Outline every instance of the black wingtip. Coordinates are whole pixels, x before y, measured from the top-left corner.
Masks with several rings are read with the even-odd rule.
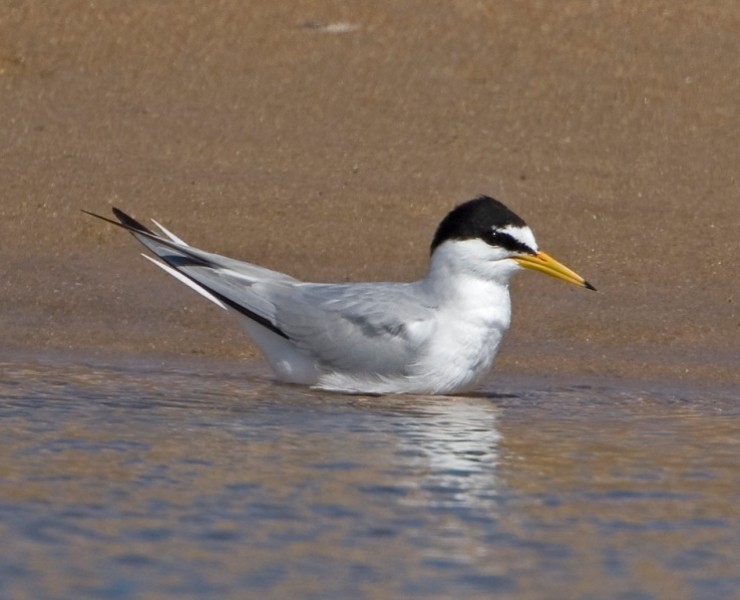
[[[112,207],[112,212],[121,223],[131,229],[137,230],[149,234],[154,234],[151,230],[121,210],[115,207]]]
[[[584,287],[590,290],[597,291],[598,291],[594,286],[587,281],[584,281]]]
[[[106,222],[120,227],[121,223],[111,219],[84,209],[80,209],[83,213],[101,220]]]
[[[117,221],[83,209],[79,209],[84,213],[109,223],[125,229],[133,233],[143,233],[153,237],[159,237],[151,230],[118,208],[112,207],[113,214],[117,217]]]

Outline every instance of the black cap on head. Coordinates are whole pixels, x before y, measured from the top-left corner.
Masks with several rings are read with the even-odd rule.
[[[507,226],[526,227],[526,222],[499,201],[484,195],[459,205],[449,213],[439,224],[431,245],[431,253],[443,242],[450,240],[462,240],[479,238],[492,245],[500,246],[512,251],[530,253],[534,251],[509,235],[496,233]]]

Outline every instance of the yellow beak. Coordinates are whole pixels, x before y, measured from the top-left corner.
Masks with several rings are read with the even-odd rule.
[[[512,258],[523,267],[541,272],[561,280],[593,290],[597,289],[589,283],[583,278],[567,267],[544,252],[539,252],[534,255],[523,255]]]

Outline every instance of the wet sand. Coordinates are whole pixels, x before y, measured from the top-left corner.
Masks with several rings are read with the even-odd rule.
[[[77,352],[128,356],[249,357],[255,354],[228,318],[138,257],[139,246],[127,236],[79,213],[81,208],[103,213],[116,204],[142,219],[155,218],[196,246],[269,266],[313,281],[408,280],[424,274],[430,238],[439,219],[455,204],[482,192],[498,197],[530,222],[542,247],[592,281],[601,291],[593,294],[529,272],[513,282],[514,323],[494,368],[503,373],[643,378],[730,384],[740,383],[740,316],[738,308],[740,202],[737,196],[740,9],[735,3],[637,2],[619,4],[519,2],[487,9],[484,3],[375,2],[371,4],[312,2],[162,2],[109,2],[16,2],[0,16],[0,117],[3,127],[0,215],[0,328],[5,352]]]

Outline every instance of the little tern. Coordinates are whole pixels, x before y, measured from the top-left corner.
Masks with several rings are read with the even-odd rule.
[[[117,221],[83,211],[125,229],[158,258],[144,256],[224,310],[237,314],[252,341],[257,345],[279,380],[334,391],[377,394],[396,393],[451,394],[467,391],[480,382],[489,371],[511,316],[509,281],[518,270],[531,269],[588,289],[596,290],[586,280],[539,249],[533,233],[524,220],[492,197],[482,196],[456,206],[440,223],[432,240],[429,268],[425,277],[417,282],[327,284],[304,282],[275,270],[196,249],[155,221],[157,233],[116,208],[112,208]]]

